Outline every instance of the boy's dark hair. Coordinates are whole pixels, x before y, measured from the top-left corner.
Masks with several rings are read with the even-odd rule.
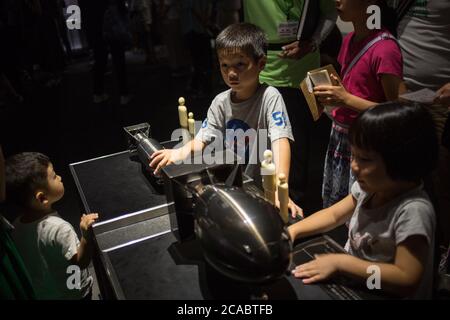
[[[27,207],[29,204],[36,190],[40,188],[46,188],[48,184],[47,176],[47,172],[50,161],[46,155],[35,152],[24,152],[12,156],[6,159],[6,200],[17,205]]]
[[[428,111],[418,104],[410,104],[395,102],[390,102],[377,105],[361,113],[349,130],[349,139],[351,144],[361,149],[374,151],[380,154],[385,164],[387,173],[392,180],[419,181],[429,174],[434,168],[437,162],[438,152],[439,147],[433,121]]]
[[[216,38],[216,49],[218,52],[223,50],[228,51],[234,51],[238,49],[241,50],[256,61],[267,54],[268,45],[266,36],[263,30],[253,24],[247,23],[237,23],[229,26],[222,31]]]

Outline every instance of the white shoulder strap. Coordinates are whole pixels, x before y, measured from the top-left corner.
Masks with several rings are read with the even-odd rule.
[[[348,66],[343,72],[342,77],[343,80],[345,77],[354,66],[359,60],[369,49],[371,47],[376,43],[382,40],[390,39],[395,41],[398,45],[397,39],[395,37],[388,33],[383,33],[366,44],[366,45],[355,57]]]

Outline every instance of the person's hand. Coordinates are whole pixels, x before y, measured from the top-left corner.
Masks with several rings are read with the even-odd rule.
[[[296,204],[289,198],[288,209],[290,210],[292,218],[296,218],[299,216],[303,218],[304,216],[303,209]]]
[[[440,88],[437,92],[437,96],[434,101],[435,103],[450,107],[450,82]]]
[[[91,213],[89,214],[83,214],[81,218],[80,225],[82,236],[86,240],[90,238],[90,235],[89,230],[93,223],[98,219],[99,215],[96,213]]]
[[[303,278],[303,283],[309,284],[325,280],[333,276],[338,270],[338,264],[339,254],[324,254],[322,255],[315,255],[315,259],[307,263],[297,266],[292,272],[295,278]]]
[[[291,200],[291,198],[289,198],[288,207],[289,211],[291,212],[292,218],[297,218],[297,216],[299,216],[303,218],[304,216],[302,208],[300,207]],[[278,190],[275,194],[275,205],[279,210],[280,206],[280,202],[278,196]]]
[[[331,73],[330,77],[334,85],[323,85],[314,87],[314,93],[317,98],[319,102],[325,105],[342,106],[346,106],[346,103],[351,95],[345,88],[342,84],[337,77],[332,74]]]
[[[154,169],[154,170],[153,174],[157,175],[163,167],[184,159],[184,158],[181,153],[181,149],[163,149],[155,152],[154,152],[150,158],[151,162],[150,162],[149,166]]]
[[[313,52],[315,49],[315,47],[312,41],[303,41],[299,43],[299,41],[295,41],[291,43],[282,47],[283,51],[277,55],[281,58],[290,59],[300,59],[302,58],[309,53]]]

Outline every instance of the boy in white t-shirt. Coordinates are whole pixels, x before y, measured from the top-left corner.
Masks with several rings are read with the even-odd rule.
[[[81,217],[80,227],[82,234],[81,240],[79,240],[75,231],[71,224],[61,218],[52,207],[54,203],[61,199],[64,194],[64,187],[60,177],[55,172],[53,166],[48,157],[40,153],[27,152],[12,156],[6,160],[6,189],[9,200],[20,208],[21,215],[14,223],[15,229],[12,236],[28,270],[38,299],[90,299],[93,279],[89,274],[87,268],[90,262],[92,253],[92,241],[89,235],[88,230],[98,217],[98,214],[88,214]]]

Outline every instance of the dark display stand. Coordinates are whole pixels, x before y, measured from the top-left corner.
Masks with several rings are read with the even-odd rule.
[[[73,164],[70,167],[86,212],[102,212],[101,220],[93,226],[97,249],[94,259],[94,264],[102,296],[106,299],[259,299],[267,298],[277,300],[302,299],[375,299],[379,297],[363,290],[346,289],[350,284],[336,282],[317,285],[304,285],[301,281],[288,274],[275,282],[259,285],[236,282],[224,277],[213,269],[205,262],[199,242],[195,239],[189,239],[179,243],[171,230],[169,216],[174,210],[173,203],[166,204],[166,196],[155,190],[135,156],[127,151]],[[294,250],[293,263],[297,264],[309,261],[315,253],[342,252],[342,248],[328,237],[320,237],[297,245]]]

